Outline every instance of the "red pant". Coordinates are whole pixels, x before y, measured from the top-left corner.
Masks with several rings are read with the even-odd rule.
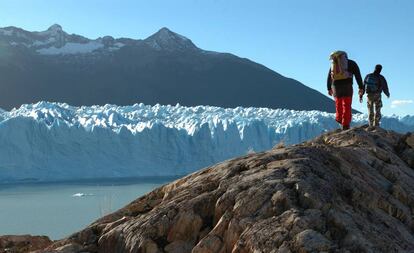
[[[344,97],[336,98],[335,96],[336,112],[336,121],[344,126],[349,127],[351,122],[352,116],[352,96],[348,97]]]

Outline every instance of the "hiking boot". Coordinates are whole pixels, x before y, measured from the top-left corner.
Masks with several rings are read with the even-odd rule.
[[[339,126],[338,130],[342,130],[343,128],[342,123],[337,121],[338,125],[339,123],[338,128]]]
[[[369,126],[368,128],[367,126],[367,131],[371,131],[375,130],[375,126]]]
[[[350,126],[347,126],[343,125],[342,128],[342,130],[349,130],[350,128]]]

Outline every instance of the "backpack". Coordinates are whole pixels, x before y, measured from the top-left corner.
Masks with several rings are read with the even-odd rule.
[[[378,75],[372,74],[368,74],[370,75],[367,75],[364,81],[365,86],[365,90],[367,94],[377,93],[380,91],[381,87],[380,76]]]
[[[346,52],[340,51],[335,51],[330,55],[331,65],[331,69],[330,71],[332,80],[336,81],[337,80],[342,80],[352,78],[352,74],[348,70],[348,58]]]

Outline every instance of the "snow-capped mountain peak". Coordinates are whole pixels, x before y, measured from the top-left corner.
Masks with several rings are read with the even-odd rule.
[[[63,39],[68,35],[59,24],[55,24],[51,26],[47,29],[48,30],[42,32],[38,32],[37,34],[45,37],[55,37],[55,38],[59,37]]]
[[[93,53],[97,50],[102,49],[107,49],[108,52],[116,50],[125,45],[121,43],[117,43],[114,39],[110,40],[106,40],[101,38],[94,40],[89,39],[79,35],[66,33],[60,24],[54,24],[44,31],[29,32],[19,28],[12,27],[0,28],[0,40],[4,40],[14,47],[20,47],[30,49],[42,55],[64,55],[87,54]]]
[[[30,35],[30,32],[28,32],[20,28],[12,26],[10,26],[8,27],[0,28],[0,39],[1,37],[10,38],[14,38],[14,40],[19,41],[23,41],[27,40]]]
[[[63,32],[63,30],[62,26],[58,24],[55,24],[51,26],[46,30],[48,31],[57,33],[55,32]]]
[[[11,46],[16,47],[28,48],[35,51],[40,54],[45,55],[63,55],[86,54],[101,52],[112,52],[117,50],[126,45],[134,45],[143,44],[156,50],[175,51],[199,50],[192,42],[191,40],[164,27],[146,39],[145,40],[123,39],[115,39],[110,36],[106,36],[93,40],[79,35],[66,33],[60,24],[54,24],[44,31],[31,32],[15,27],[10,27],[0,28],[0,40],[8,42]]]
[[[177,50],[194,50],[198,49],[191,40],[181,35],[176,33],[165,27],[163,27],[157,32],[143,41],[155,49],[160,50],[174,51]]]

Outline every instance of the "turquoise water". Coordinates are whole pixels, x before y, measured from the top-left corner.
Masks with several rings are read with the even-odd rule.
[[[0,185],[0,235],[13,234],[23,234],[46,235],[53,239],[60,239],[77,231],[88,225],[98,218],[103,216],[120,208],[139,197],[164,184],[170,182],[176,178],[148,178],[146,179],[112,180],[99,181],[54,183],[30,184]]]

